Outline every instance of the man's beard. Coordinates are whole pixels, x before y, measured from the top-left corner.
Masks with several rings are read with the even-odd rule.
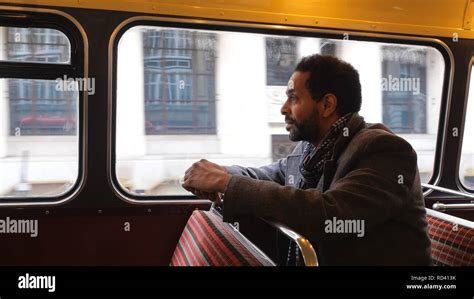
[[[298,122],[288,117],[285,118],[285,122],[292,124],[292,126],[289,131],[289,139],[292,141],[306,141],[311,142],[318,139],[319,131],[318,133],[319,116],[319,112],[315,109],[308,119],[302,122]]]

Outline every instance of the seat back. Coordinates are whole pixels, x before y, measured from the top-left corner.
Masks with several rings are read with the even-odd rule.
[[[211,209],[211,211],[194,210],[187,223],[179,240],[171,260],[170,266],[274,266],[275,264],[262,252],[253,244],[228,223],[223,222],[221,217],[218,213]]]
[[[426,209],[427,211],[428,231],[431,242],[431,251],[432,261],[434,265],[447,266],[474,266],[474,222],[429,209]]]

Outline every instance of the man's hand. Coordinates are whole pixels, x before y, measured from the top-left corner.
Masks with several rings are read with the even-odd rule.
[[[204,198],[219,202],[220,200],[218,193],[224,193],[231,178],[231,176],[224,167],[203,159],[193,164],[185,173],[184,180],[182,187],[191,192],[200,198]]]

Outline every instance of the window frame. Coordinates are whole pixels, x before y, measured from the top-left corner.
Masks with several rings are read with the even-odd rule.
[[[0,12],[2,16],[0,20],[0,26],[6,27],[55,29],[64,34],[70,43],[70,60],[66,63],[20,62],[6,61],[0,61],[0,77],[7,79],[55,80],[65,75],[69,78],[88,78],[88,40],[84,28],[76,19],[67,13],[55,9],[21,7],[0,5]],[[86,151],[87,141],[86,134],[87,130],[86,113],[88,94],[83,91],[78,91],[77,146],[78,150],[77,163],[77,179],[70,189],[64,193],[53,196],[38,196],[20,197],[16,196],[0,197],[0,207],[6,206],[10,207],[23,206],[58,206],[70,201],[75,198],[83,187],[86,177]],[[27,138],[32,136],[23,136]]]
[[[456,182],[458,189],[467,193],[474,193],[474,186],[471,187],[465,184],[461,178],[461,172],[460,174],[461,166],[461,159],[463,151],[464,139],[466,131],[466,127],[467,109],[469,104],[469,100],[470,88],[473,88],[472,92],[474,93],[474,86],[470,86],[471,79],[474,74],[473,70],[474,66],[474,54],[470,59],[469,63],[466,83],[464,104],[463,111],[462,129],[460,132],[459,152],[456,165],[456,171],[457,175],[456,178]]]
[[[108,156],[108,179],[115,194],[122,200],[129,204],[142,205],[153,203],[161,204],[176,203],[188,204],[203,203],[209,203],[209,200],[200,200],[192,195],[134,195],[123,189],[118,179],[116,171],[116,135],[117,67],[118,43],[125,32],[136,26],[153,26],[163,28],[169,27],[173,28],[207,30],[226,32],[236,32],[284,36],[307,37],[343,40],[350,34],[349,40],[354,41],[379,42],[394,44],[432,47],[440,52],[445,64],[439,116],[432,175],[428,183],[436,185],[442,175],[443,161],[439,158],[443,155],[446,139],[447,125],[449,108],[452,100],[451,96],[454,74],[454,54],[448,45],[440,39],[431,37],[381,33],[371,33],[355,30],[325,29],[286,25],[277,25],[207,19],[139,15],[126,19],[115,28],[109,42],[109,89],[108,141],[109,147]],[[428,190],[425,195],[432,191]]]

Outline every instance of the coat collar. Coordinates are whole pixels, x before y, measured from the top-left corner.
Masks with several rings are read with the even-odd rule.
[[[320,180],[318,187],[320,189],[324,192],[328,189],[332,181],[337,168],[337,160],[342,153],[346,148],[355,135],[361,130],[367,127],[367,125],[363,118],[356,111],[348,121],[346,126],[343,130],[341,136],[339,136],[334,145],[334,149],[333,154],[331,159],[326,161],[324,165],[322,178]]]
[[[334,149],[333,153],[332,160],[336,160],[345,149],[349,143],[358,132],[363,129],[367,127],[367,125],[363,117],[356,112],[355,111],[348,121],[346,126],[343,130],[341,135],[339,136],[334,145]]]

